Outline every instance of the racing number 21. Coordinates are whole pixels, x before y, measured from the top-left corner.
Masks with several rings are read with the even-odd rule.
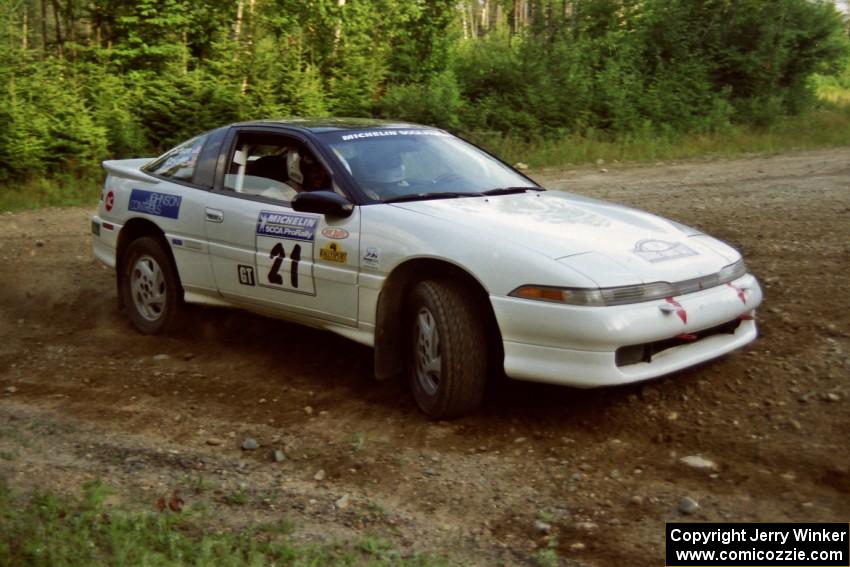
[[[271,268],[267,276],[270,283],[278,285],[283,285],[283,277],[279,272],[282,264],[286,257],[286,253],[282,243],[278,242],[271,250],[269,258],[274,260]],[[290,256],[291,264],[290,277],[291,275],[291,284],[293,288],[298,288],[298,266],[301,259],[301,248],[300,244],[296,244],[293,249]]]

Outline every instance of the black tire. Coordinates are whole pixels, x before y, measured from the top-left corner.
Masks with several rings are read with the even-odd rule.
[[[175,332],[179,329],[184,310],[183,293],[181,284],[170,254],[159,240],[149,237],[143,237],[134,241],[127,247],[121,266],[122,271],[120,281],[122,301],[128,312],[129,318],[139,332],[150,335]]]
[[[476,311],[477,303],[467,289],[455,282],[427,280],[416,285],[409,298],[407,320],[410,335],[409,362],[409,374],[414,397],[421,410],[431,419],[446,419],[471,413],[480,407],[484,395],[487,371],[487,339],[482,319]]]

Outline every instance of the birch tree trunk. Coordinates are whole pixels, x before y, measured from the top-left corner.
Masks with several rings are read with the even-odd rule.
[[[22,32],[21,47],[22,51],[27,51],[28,47],[28,10],[25,5],[23,13],[22,26]]]
[[[235,43],[238,45],[240,39],[242,27],[243,19],[243,8],[244,0],[238,0],[237,6],[237,10],[236,19],[234,23],[234,34],[233,38]],[[238,50],[236,51],[234,59],[238,59]]]
[[[337,6],[339,9],[339,17],[338,17],[334,32],[334,41],[335,45],[338,43],[341,37],[342,33],[343,13],[343,9],[346,4],[346,0],[337,0]]]
[[[248,16],[247,31],[248,29],[247,38],[248,44],[251,45],[253,41],[252,25],[255,0],[248,0]],[[245,96],[248,87],[249,75],[248,71],[246,69],[240,88],[240,92],[242,96]],[[240,0],[240,5],[242,4],[242,0]]]

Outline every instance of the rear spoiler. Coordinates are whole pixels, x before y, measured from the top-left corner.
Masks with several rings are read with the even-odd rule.
[[[101,163],[103,167],[109,175],[155,184],[159,183],[160,180],[140,170],[140,167],[150,162],[152,158],[138,158],[136,159],[114,160],[107,160]]]

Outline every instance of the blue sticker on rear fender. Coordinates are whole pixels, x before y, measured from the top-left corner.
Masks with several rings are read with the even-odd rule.
[[[174,195],[148,191],[140,189],[132,189],[128,207],[129,211],[142,213],[176,219],[178,218],[182,197]]]

